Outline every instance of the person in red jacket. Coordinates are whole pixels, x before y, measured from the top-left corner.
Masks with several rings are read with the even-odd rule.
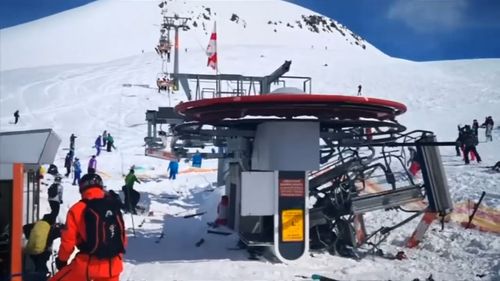
[[[103,189],[103,182],[98,174],[86,174],[81,179],[79,185],[82,200],[73,205],[67,213],[66,225],[61,234],[61,243],[56,261],[56,266],[59,271],[48,281],[71,281],[82,280],[105,281],[119,281],[119,277],[123,269],[123,254],[127,243],[124,226],[119,204],[115,204],[116,200],[107,195]],[[79,251],[69,265],[69,259],[76,247]]]

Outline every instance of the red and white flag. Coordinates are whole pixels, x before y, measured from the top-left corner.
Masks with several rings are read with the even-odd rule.
[[[207,65],[215,70],[217,70],[217,49],[216,38],[217,40],[216,31],[216,24],[214,21],[214,28],[212,33],[211,34],[209,42],[206,51],[206,53],[208,57]]]

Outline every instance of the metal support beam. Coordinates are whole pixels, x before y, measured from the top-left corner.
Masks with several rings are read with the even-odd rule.
[[[359,196],[352,199],[352,212],[355,214],[360,214],[381,209],[385,209],[394,207],[406,204],[411,202],[420,200],[424,198],[422,194],[420,186],[408,186],[410,187],[399,188],[395,190],[384,191],[378,193]]]
[[[238,74],[198,74],[178,73],[178,70],[174,64],[174,73],[171,74],[171,78],[175,81],[180,82],[187,96],[188,100],[192,100],[192,95],[189,84],[190,79],[196,85],[195,100],[203,98],[200,93],[203,92],[200,85],[200,81],[210,83],[210,88],[215,88],[214,97],[220,97],[224,94],[231,94],[235,96],[245,95],[244,88],[248,85],[248,91],[246,95],[257,94],[268,94],[271,90],[271,84],[281,79],[279,78],[290,80],[301,80],[303,89],[301,89],[305,92],[311,93],[311,77],[289,76],[283,76],[290,68],[291,61],[285,61],[285,63],[268,76],[246,76]],[[256,89],[255,83],[258,83],[260,87],[258,91]],[[231,89],[224,89],[226,84],[230,85]]]
[[[174,85],[178,90],[179,86],[179,82],[175,75],[179,73],[179,29],[188,30],[189,26],[187,24],[188,21],[191,20],[190,18],[180,17],[176,15],[174,17],[164,16],[164,22],[161,26],[169,31],[168,36],[170,39],[170,29],[174,29],[175,34],[174,55]]]

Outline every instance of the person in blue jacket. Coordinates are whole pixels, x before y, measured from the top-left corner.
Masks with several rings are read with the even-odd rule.
[[[99,156],[101,149],[102,142],[101,139],[101,135],[99,135],[95,141],[95,143],[94,147],[95,147],[97,151],[96,152],[96,156]]]
[[[172,159],[174,160],[171,160],[168,167],[167,172],[169,172],[169,179],[173,179],[174,180],[176,179],[176,175],[178,172],[179,163],[177,159]]]
[[[192,167],[195,167],[200,168],[202,163],[202,156],[199,152],[198,149],[195,154],[192,157]]]
[[[74,177],[72,185],[77,185],[79,183],[81,175],[81,165],[78,157],[75,157],[75,160],[73,164],[74,170]]]

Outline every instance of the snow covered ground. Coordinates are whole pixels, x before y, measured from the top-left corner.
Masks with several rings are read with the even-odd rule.
[[[76,153],[84,167],[94,151],[92,146],[96,137],[107,129],[114,137],[117,150],[110,153],[104,151],[98,158],[97,169],[104,179],[108,189],[119,190],[123,183],[123,176],[133,164],[137,167],[137,175],[146,181],[135,188],[142,193],[141,204],[148,207],[153,216],[126,216],[129,239],[125,270],[120,280],[302,280],[297,276],[319,273],[342,280],[399,280],[426,279],[431,273],[436,280],[500,280],[500,240],[497,234],[466,230],[450,222],[442,232],[438,224],[433,225],[419,248],[409,250],[401,246],[416,226],[414,221],[392,233],[381,249],[392,254],[403,249],[409,259],[401,261],[391,261],[374,257],[356,261],[321,253],[290,264],[279,264],[263,261],[249,261],[244,251],[227,250],[235,245],[237,237],[206,234],[206,223],[215,219],[216,205],[223,190],[212,185],[216,178],[216,172],[188,172],[189,164],[181,163],[181,173],[176,181],[165,180],[167,165],[165,161],[144,156],[143,138],[146,134],[145,110],[174,105],[186,99],[182,91],[169,96],[153,89],[138,87],[123,87],[123,84],[154,84],[162,64],[153,49],[159,37],[158,25],[162,19],[156,1],[127,1],[109,0],[101,1],[30,23],[0,30],[0,131],[52,128],[64,139],[55,163],[62,168],[71,133],[77,134]],[[210,20],[198,20],[198,27],[181,33],[181,72],[196,73],[212,73],[206,66],[205,50],[213,19],[217,19],[220,68],[222,73],[238,73],[250,75],[267,75],[286,60],[293,60],[289,75],[312,76],[313,93],[356,95],[358,83],[363,85],[363,95],[391,99],[407,104],[409,111],[398,119],[410,129],[427,129],[435,132],[440,141],[455,141],[457,133],[456,124],[471,124],[474,118],[481,123],[488,114],[500,123],[500,59],[417,63],[388,57],[366,42],[366,50],[355,44],[352,37],[334,33],[314,33],[297,27],[289,28],[286,24],[314,12],[280,1],[169,1],[167,6],[170,12],[196,19],[209,6],[213,15]],[[462,167],[452,148],[441,148],[453,200],[458,203],[468,199],[477,200],[483,190],[488,193],[484,204],[500,209],[500,174],[488,174],[482,167],[500,160],[500,130],[494,131],[494,142],[484,143],[484,130],[480,130],[480,142],[478,149],[484,163]],[[406,214],[382,211],[367,214],[366,220],[369,230],[391,225],[405,218]],[[78,189],[65,179],[64,205],[59,219],[64,222],[66,209],[79,199]],[[16,108],[21,112],[20,124],[11,124]],[[206,211],[204,216],[185,219],[181,216]],[[204,161],[204,167],[216,168],[216,161]],[[229,21],[233,13],[239,15],[240,23]],[[284,23],[270,26],[268,21]],[[204,243],[196,246],[202,238]]]

